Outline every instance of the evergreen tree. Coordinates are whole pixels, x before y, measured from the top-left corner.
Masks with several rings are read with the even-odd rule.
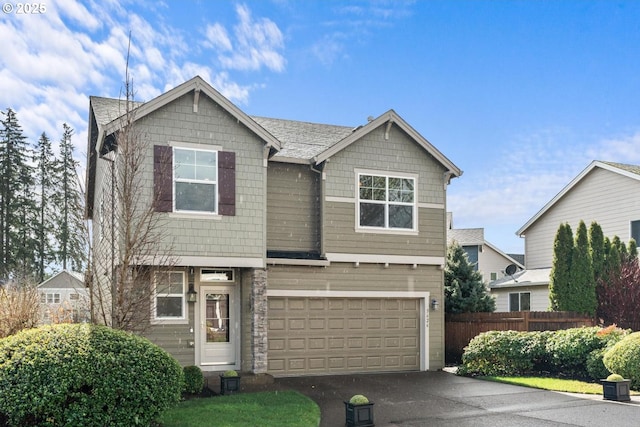
[[[595,221],[591,223],[589,231],[589,244],[595,283],[597,283],[604,274],[606,254],[605,249],[605,239],[600,225]]]
[[[33,268],[32,255],[28,252],[34,249],[32,232],[33,220],[32,209],[33,173],[27,161],[29,154],[28,145],[14,111],[9,107],[2,115],[0,134],[0,277],[13,277],[17,272],[21,275],[28,275],[28,269]]]
[[[480,274],[468,260],[467,255],[459,244],[454,242],[449,247],[447,251],[447,261],[444,274],[445,283],[445,312],[450,313],[481,312],[491,312],[495,311],[495,302],[494,298],[490,296]]]
[[[60,144],[60,157],[59,161],[60,171],[60,192],[57,201],[58,206],[57,225],[55,234],[58,245],[58,259],[64,269],[70,268],[75,271],[82,271],[86,260],[86,247],[83,218],[83,198],[77,173],[78,162],[73,157],[74,147],[71,141],[73,130],[65,123],[63,127],[63,134]]]
[[[36,170],[35,180],[37,197],[37,221],[35,233],[37,243],[36,260],[36,269],[35,274],[38,282],[42,282],[45,277],[45,272],[48,265],[55,260],[55,250],[52,243],[54,225],[55,209],[54,211],[55,201],[58,194],[59,172],[58,164],[52,151],[51,142],[44,131],[36,144],[34,159]]]
[[[571,279],[571,264],[573,256],[573,234],[570,226],[567,222],[559,226],[554,242],[553,261],[550,277],[549,292],[550,303],[552,311],[566,311],[567,302],[571,297],[570,281]]]
[[[630,258],[637,258],[638,256],[638,250],[636,241],[632,238],[629,242],[628,246],[629,248],[628,253]]]
[[[596,289],[587,233],[587,229],[584,221],[580,221],[576,233],[574,248],[572,254],[572,258],[570,276],[570,292],[567,299],[568,303],[562,310],[573,311],[587,314],[594,315],[597,307]]]

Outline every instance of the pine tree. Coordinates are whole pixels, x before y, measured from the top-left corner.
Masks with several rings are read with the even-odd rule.
[[[594,315],[597,307],[597,301],[595,283],[587,233],[587,229],[584,221],[580,221],[576,233],[574,248],[572,254],[572,258],[570,276],[570,292],[567,299],[568,303],[562,310],[573,311],[587,314]]]
[[[82,271],[85,265],[87,244],[86,243],[83,219],[83,198],[77,173],[78,162],[73,157],[74,147],[71,141],[74,131],[65,123],[63,127],[63,134],[60,144],[60,157],[59,161],[60,171],[60,192],[57,200],[58,206],[57,225],[55,234],[58,245],[58,259],[64,269],[70,268],[75,271]]]
[[[467,255],[459,244],[454,243],[449,246],[447,253],[447,261],[444,274],[445,284],[445,312],[450,313],[481,312],[491,312],[495,311],[495,301],[489,294],[480,274],[468,260]]]
[[[28,164],[29,150],[26,139],[23,135],[15,113],[12,109],[8,108],[2,115],[0,134],[0,277],[12,277],[18,274],[22,276],[31,274],[30,270],[33,266],[33,239],[32,229],[33,213],[33,172]]]
[[[570,226],[567,222],[559,226],[554,242],[553,261],[550,278],[549,291],[550,304],[553,311],[562,311],[566,310],[567,301],[570,296],[571,263],[573,256],[573,234]]]
[[[34,162],[36,166],[36,172],[35,179],[37,198],[37,221],[35,233],[37,243],[36,260],[36,269],[35,274],[38,282],[42,282],[45,277],[45,271],[49,264],[55,260],[54,248],[52,244],[52,238],[54,227],[55,199],[58,194],[59,172],[58,164],[52,151],[51,142],[43,131],[40,138],[37,142],[34,158]]]

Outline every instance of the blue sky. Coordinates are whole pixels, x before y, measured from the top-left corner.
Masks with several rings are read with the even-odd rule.
[[[84,162],[89,95],[119,97],[122,89],[129,30],[132,36],[131,68],[137,100],[146,101],[199,74],[250,115],[353,126],[364,124],[368,116],[377,116],[392,108],[465,172],[448,187],[448,210],[453,212],[455,228],[485,228],[485,239],[507,252],[524,253],[523,241],[514,233],[594,159],[640,164],[640,1],[463,1],[242,1],[105,1],[45,0],[43,14],[0,14],[0,109],[14,108],[26,134],[33,141],[44,131],[54,140],[60,139],[63,121],[76,129],[77,158]]]

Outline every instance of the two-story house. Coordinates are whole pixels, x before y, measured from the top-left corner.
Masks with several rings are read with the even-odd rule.
[[[545,311],[549,306],[549,277],[553,260],[553,249],[555,237],[560,224],[569,223],[575,235],[580,220],[584,221],[588,228],[593,220],[600,225],[605,236],[612,238],[616,235],[626,242],[632,238],[640,242],[640,199],[634,195],[640,194],[640,166],[601,161],[593,161],[538,212],[519,229],[516,234],[525,239],[526,271],[492,284],[492,293],[498,294],[497,305],[507,309],[512,309],[518,305],[516,301],[524,298],[530,301],[530,310]]]
[[[446,250],[446,190],[450,180],[463,172],[392,110],[361,126],[347,127],[248,116],[202,79],[196,77],[135,108],[135,128],[150,141],[144,179],[151,193],[160,191],[162,202],[157,205],[170,244],[176,261],[172,272],[152,275],[150,286],[156,290],[149,306],[149,326],[143,334],[170,352],[184,365],[196,364],[206,371],[233,369],[279,376],[354,372],[432,370],[444,367],[444,312],[432,308],[443,304],[443,272]],[[111,137],[120,130],[118,99],[90,98],[87,212],[94,224],[94,239],[101,239],[102,194],[107,190],[111,168],[105,156],[118,149]],[[140,204],[150,197],[141,193]]]

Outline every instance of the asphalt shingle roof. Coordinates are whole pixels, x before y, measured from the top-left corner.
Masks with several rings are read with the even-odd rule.
[[[295,121],[279,119],[252,116],[251,118],[280,141],[282,145],[282,150],[273,157],[291,158],[309,160],[323,152],[351,134],[355,128],[342,126]]]
[[[106,125],[126,113],[126,101],[118,99],[91,96],[90,100],[98,125]],[[133,102],[133,107],[136,108],[144,103],[141,102]]]
[[[603,161],[602,163],[615,167],[619,169],[639,175],[640,175],[640,166],[636,165],[625,164],[612,162]]]

